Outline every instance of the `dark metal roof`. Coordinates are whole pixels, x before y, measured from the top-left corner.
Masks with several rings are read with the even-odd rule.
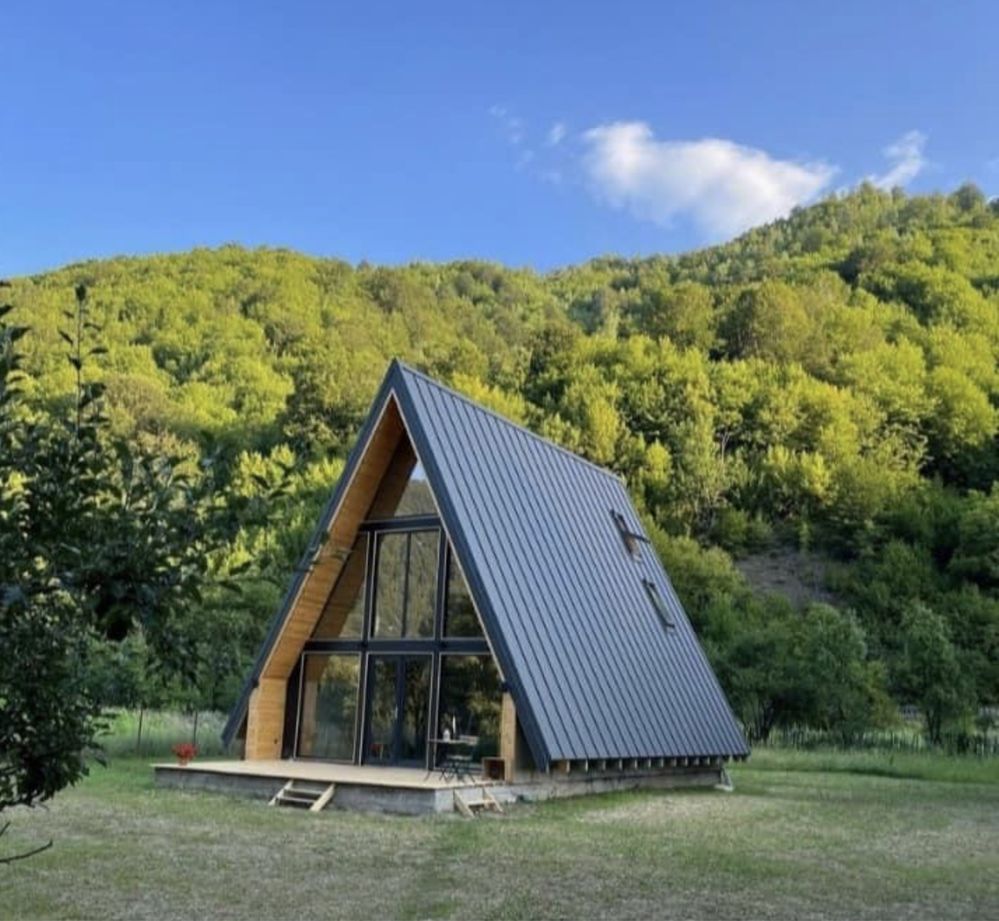
[[[536,764],[542,769],[555,760],[744,755],[749,749],[668,578],[646,537],[623,483],[615,475],[509,421],[398,362],[393,362],[370,416],[374,419],[390,393],[394,393],[509,688]],[[671,625],[667,628],[652,602],[646,582],[654,585],[669,612]],[[640,538],[632,555],[622,538],[621,523]],[[230,735],[242,718],[245,698],[226,727]]]

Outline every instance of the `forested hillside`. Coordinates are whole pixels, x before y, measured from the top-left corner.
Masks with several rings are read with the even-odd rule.
[[[895,703],[916,704],[926,715],[930,735],[971,727],[981,707],[999,705],[999,375],[999,207],[968,186],[949,196],[913,197],[867,188],[810,207],[725,245],[677,257],[605,258],[546,274],[478,262],[386,268],[265,249],[222,248],[165,256],[94,261],[11,282],[12,318],[32,328],[21,340],[29,405],[50,416],[71,411],[76,378],[63,336],[76,285],[87,286],[95,354],[83,365],[85,379],[102,381],[111,431],[152,452],[183,457],[195,481],[207,468],[225,501],[266,502],[266,514],[242,520],[211,557],[212,579],[197,602],[196,619],[225,626],[198,641],[217,645],[197,703],[227,706],[283,590],[389,360],[395,355],[624,476],[737,710],[754,736],[793,722],[848,733],[894,719]],[[744,581],[732,559],[769,554],[807,563],[817,602],[764,593]],[[237,572],[243,589],[237,595],[216,584]]]

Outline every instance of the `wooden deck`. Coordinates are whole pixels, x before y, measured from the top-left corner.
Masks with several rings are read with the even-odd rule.
[[[439,771],[428,772],[424,769],[363,766],[316,761],[314,760],[195,760],[184,768],[172,762],[153,765],[157,786],[190,791],[204,791],[243,796],[270,801],[289,781],[336,786],[327,803],[335,808],[417,815],[454,812],[461,804],[473,807],[493,798],[505,804],[518,800],[536,801],[557,797],[640,788],[670,789],[689,786],[710,787],[725,779],[721,766],[695,765],[645,769],[524,775],[512,782],[486,780],[478,776],[443,779]]]
[[[388,812],[416,815],[455,811],[456,792],[462,791],[461,800],[476,802],[484,798],[484,787],[495,784],[478,777],[444,779],[439,771],[428,772],[424,769],[363,766],[304,760],[275,760],[196,760],[185,766],[169,763],[154,764],[154,775],[157,786],[192,791],[204,791],[253,797],[270,801],[290,782],[333,786],[326,802],[338,808]]]
[[[153,766],[156,772],[206,773],[227,776],[236,776],[286,780],[296,780],[413,790],[438,790],[477,786],[490,783],[478,777],[444,780],[438,770],[428,772],[424,769],[356,765],[304,760],[195,760],[185,767],[172,763],[160,763]]]

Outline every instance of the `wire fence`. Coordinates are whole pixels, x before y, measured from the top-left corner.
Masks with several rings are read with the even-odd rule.
[[[847,735],[805,727],[775,728],[765,741],[756,742],[769,747],[802,750],[828,750],[915,753],[930,753],[937,752],[986,758],[999,757],[999,734],[992,732],[972,732],[960,730],[945,731],[939,744],[931,743],[920,728],[910,727],[888,730],[871,730]]]
[[[919,724],[907,724],[890,730],[871,730],[848,734],[820,730],[803,726],[780,727],[773,729],[765,740],[752,739],[753,747],[806,751],[821,751],[963,755],[981,758],[999,758],[999,731],[975,732],[953,730],[945,733],[939,745],[929,743]],[[112,756],[171,757],[174,744],[189,742],[196,744],[200,756],[221,756],[227,754],[220,738],[227,714],[215,711],[187,712],[164,710],[133,710],[116,708],[106,712],[107,728],[97,740],[104,753]]]
[[[126,757],[172,757],[172,747],[179,743],[194,742],[200,756],[219,756],[225,754],[221,739],[221,732],[227,715],[213,711],[186,712],[163,710],[133,710],[116,708],[106,711],[105,718],[108,727],[99,735],[97,742],[102,751],[109,756]]]

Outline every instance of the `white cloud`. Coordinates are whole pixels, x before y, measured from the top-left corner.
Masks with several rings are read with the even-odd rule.
[[[525,138],[525,126],[523,120],[504,106],[494,105],[489,109],[489,114],[499,122],[509,143],[515,146],[519,146]]]
[[[785,216],[794,206],[810,201],[827,187],[836,169],[822,162],[804,163],[775,159],[765,152],[722,139],[680,140],[657,140],[646,122],[615,122],[597,126],[582,135],[586,148],[582,166],[594,195],[614,207],[626,209],[639,218],[667,225],[678,215],[686,215],[711,236],[732,236],[753,226]]]
[[[552,147],[557,146],[565,137],[567,133],[567,128],[564,122],[558,121],[553,124],[549,130],[546,139],[546,145]]]
[[[919,131],[914,130],[908,132],[894,142],[883,149],[883,154],[892,166],[888,171],[880,175],[867,176],[867,180],[879,188],[889,189],[899,186],[904,186],[914,179],[928,164],[923,152],[926,141],[926,135]]]

